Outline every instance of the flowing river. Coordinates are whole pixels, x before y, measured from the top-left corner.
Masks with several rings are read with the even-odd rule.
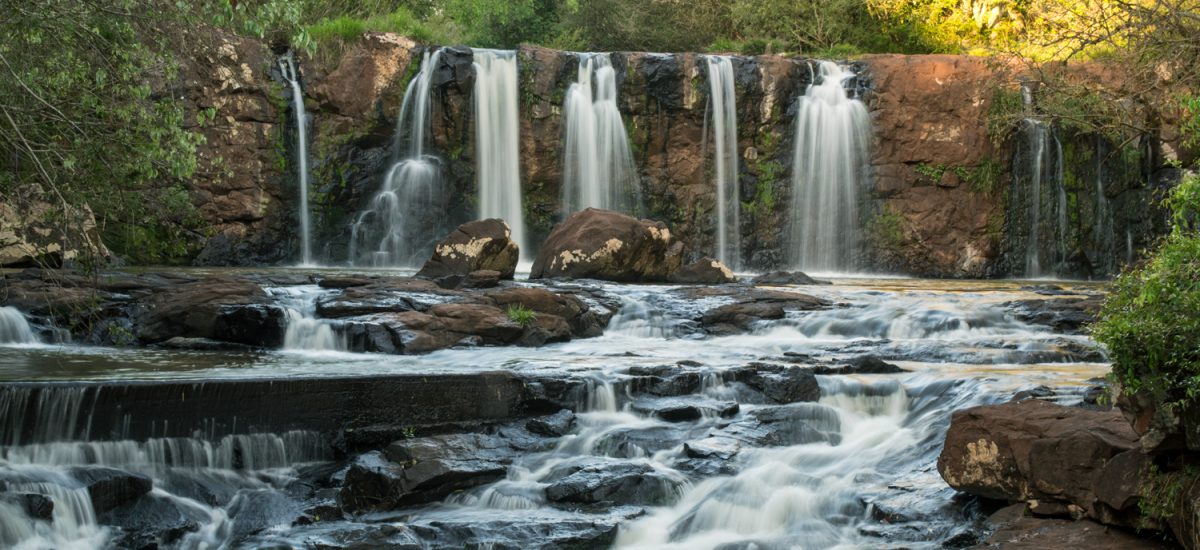
[[[29,503],[0,499],[0,546],[16,548],[88,548],[145,544],[148,532],[170,547],[433,548],[810,548],[937,547],[976,528],[972,502],[957,495],[940,478],[935,463],[953,410],[1010,399],[1019,391],[1047,394],[1065,404],[1078,403],[1109,369],[1102,350],[1085,335],[1062,334],[1019,315],[1014,303],[1099,293],[1096,284],[1005,281],[936,281],[898,278],[835,278],[832,285],[778,288],[823,297],[843,307],[788,313],[784,318],[757,322],[747,333],[713,337],[697,330],[696,316],[731,299],[720,295],[685,298],[671,286],[588,283],[621,305],[602,336],[533,348],[495,347],[458,348],[411,356],[345,352],[334,325],[312,318],[310,302],[324,290],[308,284],[266,289],[290,308],[291,327],[283,350],[248,352],[93,347],[65,344],[0,343],[0,485],[10,494],[44,495],[54,502],[49,520],[36,518]],[[322,378],[467,373],[506,370],[532,381],[567,376],[589,381],[574,410],[574,422],[557,437],[530,436],[523,423],[500,425],[486,436],[512,441],[503,453],[480,442],[479,459],[504,465],[496,480],[456,490],[441,500],[343,516],[323,506],[336,499],[329,487],[344,481],[350,457],[326,434],[305,430],[213,436],[199,430],[190,437],[99,438],[87,433],[87,391],[78,381],[106,384],[270,379],[322,384]],[[763,397],[776,388],[749,388],[739,373],[746,364],[837,365],[867,356],[895,364],[902,373],[818,374],[819,400],[780,405]],[[154,481],[149,494],[131,503],[97,511],[84,481],[116,472],[134,472]],[[664,397],[630,382],[644,372],[686,374],[698,381],[690,390]],[[680,403],[701,414],[669,421],[663,412]],[[127,423],[155,425],[161,418],[126,418]]]

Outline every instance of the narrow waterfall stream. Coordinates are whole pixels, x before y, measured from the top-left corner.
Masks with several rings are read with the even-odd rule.
[[[789,250],[789,262],[796,268],[811,272],[853,272],[859,268],[858,253],[862,232],[862,221],[859,214],[860,190],[864,187],[871,128],[867,108],[859,99],[850,97],[844,88],[846,81],[855,77],[854,73],[831,62],[821,60],[813,82],[798,102],[793,160]]]
[[[706,56],[709,90],[708,121],[711,121],[713,152],[713,173],[715,189],[716,257],[732,269],[737,270],[741,267],[740,193],[738,159],[737,100],[732,58],[725,56]]]
[[[511,238],[518,244],[523,260],[529,255],[525,233],[524,217],[520,176],[517,70],[516,51],[473,49],[475,70],[474,105],[475,118],[476,176],[479,201],[479,219],[499,218],[507,222],[511,230]]]
[[[572,213],[590,207],[613,210],[636,215],[639,210],[639,186],[624,123],[618,107],[616,74],[612,65],[610,54],[588,53],[578,55],[577,81],[568,88],[563,109],[566,127],[561,214],[565,217]]]
[[[440,61],[441,49],[423,53],[419,72],[407,88],[397,119],[392,148],[392,165],[385,175],[381,188],[371,201],[369,208],[359,213],[352,226],[348,261],[352,265],[364,264],[376,267],[392,266],[417,267],[428,258],[441,234],[436,230],[442,226],[447,196],[441,176],[441,159],[426,152],[427,135],[430,129],[430,90],[434,73]]]
[[[267,289],[268,293],[278,297],[281,305],[287,308],[287,325],[282,350],[297,352],[330,352],[345,351],[347,347],[344,336],[338,329],[333,321],[316,318],[316,302],[325,292],[317,286],[301,285],[303,286],[271,288]]]
[[[293,55],[290,53],[278,61],[281,73],[288,82],[292,91],[292,100],[293,112],[296,122],[296,141],[294,154],[297,162],[296,167],[297,186],[299,199],[298,206],[299,233],[301,241],[301,266],[313,266],[311,236],[310,211],[308,201],[308,150],[307,117],[299,76]]]
[[[1054,129],[1042,121],[1034,118],[1026,118],[1021,124],[1013,157],[1013,191],[1009,215],[1015,226],[1012,245],[1022,252],[1018,257],[1023,259],[1021,275],[1027,277],[1042,277],[1059,273],[1065,263],[1068,234],[1067,202],[1063,174],[1063,157],[1062,144]]]

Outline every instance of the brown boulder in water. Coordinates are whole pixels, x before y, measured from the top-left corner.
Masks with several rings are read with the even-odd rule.
[[[570,278],[590,278],[622,282],[665,282],[682,264],[683,244],[674,239],[665,223],[648,220],[642,220],[613,211],[589,208],[574,214],[554,228],[540,250],[531,272],[530,279],[565,277]]]

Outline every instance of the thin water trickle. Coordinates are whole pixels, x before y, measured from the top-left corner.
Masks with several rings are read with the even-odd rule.
[[[512,240],[518,244],[522,260],[529,256],[526,241],[518,149],[519,134],[517,71],[516,51],[474,49],[475,86],[474,90],[476,167],[480,219],[497,218],[504,220],[510,227]]]
[[[564,105],[564,117],[567,125],[564,158],[564,175],[561,213],[564,217],[589,207],[614,210],[634,215],[638,214],[640,201],[635,168],[624,124],[618,107],[616,75],[609,54],[588,54],[578,54],[579,65],[576,82],[568,88]]]
[[[846,81],[855,77],[854,73],[832,62],[821,61],[814,81],[798,102],[793,160],[789,261],[793,267],[810,272],[853,272],[859,268],[857,253],[862,234],[859,204],[868,158],[870,119],[865,104],[849,96],[844,88]]]
[[[290,52],[278,61],[281,73],[288,82],[292,91],[293,112],[296,120],[296,148],[294,154],[297,161],[296,173],[299,202],[298,207],[299,230],[301,241],[301,266],[313,266],[312,254],[310,214],[308,202],[308,150],[307,117],[299,76],[293,54]]]

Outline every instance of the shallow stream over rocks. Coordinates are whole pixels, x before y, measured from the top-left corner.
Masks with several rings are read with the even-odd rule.
[[[1012,399],[1018,392],[1076,405],[1108,370],[1103,351],[1079,330],[1071,301],[1095,300],[1099,287],[1093,284],[834,278],[833,284],[791,287],[622,285],[589,281],[547,283],[611,317],[602,335],[531,347],[457,346],[419,355],[346,352],[346,322],[319,318],[321,300],[344,291],[315,285],[296,270],[262,274],[267,295],[289,311],[284,350],[211,350],[0,343],[0,546],[22,548],[163,547],[442,548],[845,548],[969,546],[982,541],[981,504],[954,494],[934,467],[953,410]],[[388,400],[440,403],[477,400],[486,414],[430,422],[370,414]],[[321,408],[335,386],[359,416],[354,427],[300,426],[284,396]],[[225,399],[230,410],[250,410],[246,400],[273,400],[278,388],[280,418],[225,422],[217,405],[194,419],[170,416],[190,399]],[[391,389],[397,379],[458,380],[423,390]],[[141,389],[161,387],[182,396],[144,405]],[[32,495],[48,496],[54,505],[48,513]],[[124,414],[120,423],[99,417]]]

